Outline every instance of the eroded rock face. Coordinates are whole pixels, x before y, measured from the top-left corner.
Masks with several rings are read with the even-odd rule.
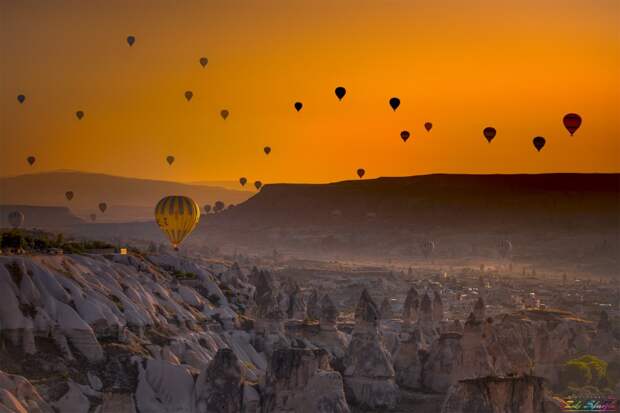
[[[289,301],[289,305],[287,313],[289,319],[302,320],[306,319],[307,314],[306,311],[306,305],[305,298],[299,286],[300,285],[296,285],[294,291],[290,294]]]
[[[403,311],[402,318],[404,326],[408,326],[417,321],[417,316],[419,304],[419,296],[416,289],[411,286],[407,293],[403,307]]]
[[[319,333],[309,337],[310,341],[321,348],[325,349],[336,359],[340,362],[344,356],[350,340],[347,334],[337,329],[337,322],[339,311],[327,293],[321,300],[320,323],[320,329]]]
[[[401,334],[401,339],[399,347],[394,358],[394,366],[396,377],[396,381],[399,386],[411,389],[417,389],[422,387],[421,376],[424,358],[426,353],[420,350],[420,333],[418,329],[411,332],[405,332]]]
[[[307,301],[307,315],[310,320],[319,320],[321,313],[321,305],[318,291],[313,288]]]
[[[444,394],[456,381],[457,373],[462,366],[462,352],[461,343],[462,335],[458,333],[443,333],[433,344],[428,353],[429,355],[424,364],[421,379],[423,388]]]
[[[442,299],[441,296],[438,291],[435,291],[433,295],[432,310],[432,317],[434,322],[437,323],[441,322],[443,320],[443,316],[444,312]]]
[[[44,401],[35,388],[27,379],[21,376],[6,374],[0,370],[0,411],[11,413],[55,413],[50,405]]]
[[[538,413],[545,412],[545,394],[542,378],[530,376],[511,378],[502,378],[486,377],[461,381],[454,385],[447,395],[442,408],[442,413]]]
[[[233,413],[241,411],[242,391],[241,393],[242,380],[241,369],[237,358],[233,351],[226,348],[218,351],[211,362],[198,379],[196,386],[196,411],[202,413]]]
[[[279,349],[273,353],[267,374],[265,395],[263,406],[263,413],[316,413],[348,413],[349,409],[345,399],[341,375],[330,369],[327,352],[323,350],[297,349]]]
[[[382,302],[380,309],[381,319],[388,320],[393,318],[394,316],[393,310],[390,301],[389,297],[385,297],[383,301]]]
[[[395,373],[390,354],[385,347],[381,337],[378,332],[379,311],[376,305],[366,290],[364,290],[357,305],[355,315],[356,325],[353,332],[352,339],[346,354],[344,362],[345,370],[344,375],[345,389],[348,399],[351,403],[370,408],[394,408],[397,402],[399,389],[395,381]]]

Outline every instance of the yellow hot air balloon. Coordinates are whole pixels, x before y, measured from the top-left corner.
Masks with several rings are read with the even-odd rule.
[[[200,214],[200,208],[191,198],[183,196],[167,196],[160,200],[155,209],[155,215],[156,221],[161,230],[166,234],[176,251],[182,241],[192,232],[199,222]]]

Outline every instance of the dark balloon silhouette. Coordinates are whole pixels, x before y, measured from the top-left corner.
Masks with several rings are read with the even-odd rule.
[[[128,36],[126,40],[129,46],[132,47],[135,42],[135,37],[133,35],[129,35],[131,36]]]
[[[533,142],[534,147],[540,152],[541,149],[545,146],[546,142],[545,138],[543,137],[537,136],[539,137],[535,137],[532,142]]]
[[[171,155],[170,155],[166,157],[166,160],[169,165],[172,165],[174,163],[175,159],[175,157]]]
[[[210,204],[206,204],[204,207],[205,213],[207,214],[211,211],[211,207],[212,208]]]
[[[358,168],[356,172],[359,178],[363,178],[363,177],[365,174],[365,169],[361,168]]]
[[[104,213],[105,213],[105,212],[107,208],[107,204],[104,202],[100,203],[99,203],[98,207],[101,212]]]
[[[295,102],[294,104],[295,110],[299,112],[302,109],[303,105],[301,102]]]
[[[93,213],[91,214],[90,215],[91,222],[92,221],[94,222],[96,219],[96,214]]]
[[[391,108],[395,111],[400,105],[400,99],[396,97],[392,97],[389,101],[389,104]]]
[[[271,147],[267,146],[265,147],[264,148],[264,153],[267,155],[269,155],[271,151]]]
[[[187,101],[189,102],[193,97],[193,92],[188,90],[189,91],[185,91],[184,95]]]
[[[230,113],[228,110],[224,109],[225,110],[221,110],[220,115],[224,120],[226,120]]]
[[[405,142],[409,139],[410,135],[410,132],[406,130],[402,130],[400,134],[401,139]]]
[[[33,156],[28,156],[26,159],[30,166],[31,164],[31,166],[36,162],[36,158]]]
[[[207,57],[201,57],[199,60],[200,65],[204,68],[207,66],[208,62],[208,61]]]
[[[335,93],[338,99],[340,100],[344,99],[343,98],[346,94],[346,90],[345,88],[340,86],[335,89]]]
[[[496,135],[496,129],[492,127],[487,127],[483,130],[483,134],[486,139],[487,139],[488,143],[492,143],[491,142],[494,138]]]
[[[215,213],[222,211],[225,207],[225,206],[224,202],[220,201],[216,201],[213,209]]]
[[[70,201],[74,198],[74,194],[73,191],[67,191],[65,194],[66,199]]]
[[[498,251],[501,257],[505,258],[509,256],[511,252],[513,247],[511,241],[507,240],[500,240],[498,244]]]
[[[84,112],[80,110],[77,110],[75,114],[79,121],[80,120],[84,117]]]
[[[15,210],[15,211],[10,212],[8,215],[8,221],[11,226],[15,229],[19,228],[23,224],[24,220],[24,214],[20,211]]]
[[[428,131],[430,131],[432,129],[433,125],[431,122],[426,122],[424,125],[425,129]]]
[[[255,181],[254,185],[257,190],[261,190],[260,189],[262,186],[262,182],[260,181]]]
[[[565,127],[569,132],[571,136],[578,130],[581,125],[582,121],[582,120],[581,116],[575,113],[570,113],[565,115],[563,119],[563,123]]]
[[[17,99],[20,104],[23,104],[26,98],[26,96],[22,94],[21,94],[17,96]]]
[[[241,185],[241,186],[245,186],[245,185],[247,182],[247,178],[243,177],[242,176],[239,180],[239,181]]]
[[[435,248],[435,242],[431,240],[425,240],[421,242],[420,247],[421,251],[425,258],[429,258],[432,254]]]

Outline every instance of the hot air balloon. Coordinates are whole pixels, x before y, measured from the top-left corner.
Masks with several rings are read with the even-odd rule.
[[[90,213],[90,217],[91,221],[94,221],[92,222],[96,221],[96,214],[92,213],[91,215]]]
[[[433,125],[431,122],[426,122],[424,125],[425,129],[428,131],[430,131],[432,129]]]
[[[259,190],[262,186],[262,182],[260,181],[255,181],[254,185],[257,190]]]
[[[245,185],[247,182],[247,178],[243,177],[242,176],[239,180],[239,181],[241,185],[241,186],[245,186]]]
[[[105,213],[105,212],[107,208],[107,204],[104,202],[102,202],[98,204],[98,206],[99,210],[103,213]]]
[[[299,112],[302,109],[303,105],[301,102],[295,102],[294,104],[295,110]]]
[[[210,204],[206,204],[204,207],[205,213],[208,214],[211,210],[212,208]]]
[[[161,199],[155,207],[155,217],[157,224],[166,235],[170,241],[175,250],[177,250],[182,241],[191,233],[199,222],[200,214],[199,206],[190,198],[185,196],[168,196]]]
[[[225,109],[223,110],[221,110],[220,114],[223,119],[226,120],[229,115],[229,111]]]
[[[207,57],[201,57],[199,60],[200,65],[204,68],[207,66],[208,62],[208,61]]]
[[[225,206],[224,202],[220,201],[216,201],[214,205],[214,212],[217,213],[221,211],[225,208]]]
[[[264,153],[267,155],[269,155],[271,151],[271,148],[269,146],[265,146],[267,147],[264,147]]]
[[[72,200],[74,196],[74,192],[72,191],[67,191],[65,194],[66,199],[70,201]]]
[[[400,99],[396,97],[392,97],[391,99],[390,97],[389,103],[390,107],[395,111],[400,105]]]
[[[343,98],[346,94],[346,90],[345,88],[340,86],[335,89],[335,93],[338,99],[340,100],[344,99]]]
[[[401,131],[400,136],[403,141],[406,142],[410,136],[410,132],[406,130],[402,130],[404,131]]]
[[[361,178],[365,175],[365,170],[366,169],[360,168],[356,170],[358,177]]]
[[[15,211],[10,212],[8,215],[8,221],[11,226],[15,229],[19,228],[23,223],[24,221],[24,214],[20,211],[15,210]]]
[[[175,159],[175,157],[171,155],[170,155],[166,157],[166,160],[169,165],[172,165],[174,163]]]
[[[31,166],[36,162],[36,158],[33,156],[28,156],[27,159],[26,159],[30,166],[31,164]]]
[[[126,40],[129,46],[131,47],[135,42],[135,37],[133,35],[129,35]]]
[[[18,102],[21,104],[23,104],[26,98],[26,96],[22,94],[19,94],[17,97]]]
[[[431,240],[425,240],[420,243],[420,249],[422,253],[425,258],[429,258],[432,254],[435,248],[435,242]]]
[[[496,135],[496,129],[492,127],[487,127],[483,130],[483,134],[486,139],[487,139],[488,143],[492,143],[491,142],[494,138]]]
[[[184,94],[185,97],[188,102],[192,99],[193,95],[193,92],[188,90],[189,91],[185,91]]]
[[[532,142],[533,142],[534,147],[540,152],[541,149],[545,146],[546,142],[545,138],[543,137],[537,136],[539,137],[535,137]]]
[[[497,246],[498,250],[499,253],[502,258],[505,258],[509,256],[512,250],[512,243],[508,240],[502,240],[500,241],[499,241]]]
[[[581,116],[575,113],[570,113],[565,115],[563,119],[563,123],[565,127],[569,132],[571,136],[578,130],[582,122]]]
[[[84,112],[81,110],[77,110],[75,114],[78,120],[81,120],[84,116]]]

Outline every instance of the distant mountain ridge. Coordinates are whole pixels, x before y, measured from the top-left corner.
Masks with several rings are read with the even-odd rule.
[[[84,221],[71,213],[69,209],[65,207],[52,207],[21,205],[0,205],[0,228],[9,228],[8,215],[14,211],[19,211],[23,213],[25,218],[23,225],[24,228],[32,228],[59,229],[66,228],[83,223]]]
[[[66,206],[78,215],[87,216],[91,213],[96,213],[100,219],[111,221],[119,221],[151,219],[154,205],[163,197],[169,195],[183,195],[191,197],[201,206],[220,200],[227,204],[237,204],[248,199],[254,193],[211,186],[114,176],[104,174],[69,171],[55,171],[0,178],[0,204],[18,204],[36,206]],[[109,209],[101,215],[98,207],[99,202],[106,202]],[[73,191],[75,197],[69,202],[65,197],[66,191]]]

